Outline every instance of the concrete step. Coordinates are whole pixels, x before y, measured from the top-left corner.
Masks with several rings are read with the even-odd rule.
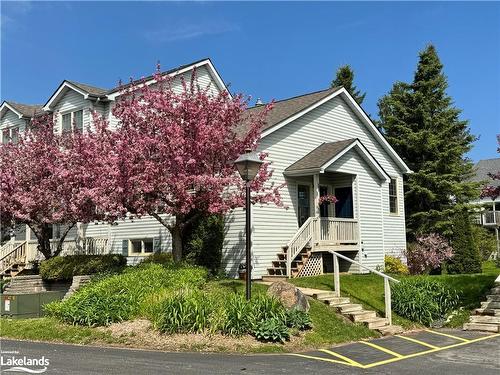
[[[376,317],[378,318],[373,318],[369,320],[363,321],[363,324],[367,326],[370,329],[377,329],[388,325],[388,319],[384,318],[382,318]]]
[[[499,329],[500,325],[496,324],[475,323],[465,323],[463,329],[466,330],[471,330],[484,331],[497,333],[500,332]]]
[[[351,312],[347,314],[350,320],[354,321],[355,322],[362,322],[369,321],[369,320],[377,318],[375,311],[367,310],[359,310],[357,311],[351,311]]]
[[[343,305],[337,306],[337,309],[343,314],[347,314],[352,312],[359,311],[363,309],[361,304],[345,304]]]
[[[387,326],[383,326],[376,328],[376,330],[385,336],[394,335],[404,332],[404,330],[401,326],[397,325],[385,325]]]
[[[500,316],[477,315],[472,315],[470,319],[470,323],[476,323],[495,324],[500,324]]]
[[[500,309],[500,302],[481,302],[481,308],[490,309]]]
[[[498,287],[493,287],[490,291],[491,294],[500,294],[500,286],[496,286]]]
[[[489,294],[491,295],[487,295],[487,301],[490,302],[500,302],[500,294],[496,295],[498,294]]]
[[[314,293],[312,297],[320,300],[337,298],[335,292],[334,292],[327,291],[323,292]]]
[[[476,315],[483,315],[496,316],[500,316],[500,309],[479,308],[478,308],[473,310],[473,314]]]

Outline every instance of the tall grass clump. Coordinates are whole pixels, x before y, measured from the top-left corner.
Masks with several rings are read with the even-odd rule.
[[[137,317],[144,309],[143,304],[147,297],[163,290],[176,290],[187,287],[198,288],[206,282],[207,274],[205,269],[192,266],[166,267],[156,264],[147,264],[127,269],[123,273],[98,279],[90,283],[66,300],[49,304],[45,306],[46,313],[68,323],[90,326],[100,326]]]

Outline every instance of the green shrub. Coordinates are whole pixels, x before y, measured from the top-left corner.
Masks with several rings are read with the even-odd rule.
[[[93,281],[66,300],[46,305],[46,311],[48,315],[54,316],[60,320],[68,323],[93,326],[107,325],[111,323],[134,318],[146,310],[144,304],[148,297],[163,290],[169,290],[173,291],[188,287],[193,288],[198,288],[206,281],[207,273],[205,269],[191,266],[185,266],[177,269],[165,267],[155,264],[150,264],[126,269],[123,273],[109,276]]]
[[[57,256],[41,262],[40,267],[40,276],[46,280],[70,280],[77,275],[88,275],[106,272],[117,272],[123,269],[126,265],[126,259],[124,256],[117,254],[107,254],[105,255],[79,255]]]
[[[488,260],[492,253],[496,252],[496,240],[494,234],[487,229],[481,226],[477,225],[472,225],[472,234],[475,245],[478,250],[482,260],[484,261]]]
[[[255,327],[253,330],[253,334],[258,340],[268,342],[268,341],[275,342],[279,342],[283,343],[287,340],[289,340],[290,334],[288,329],[286,325],[283,321],[278,318],[272,318],[267,320],[263,320],[256,323]]]
[[[156,252],[148,256],[139,263],[142,264],[149,264],[151,263],[165,265],[165,266],[169,265],[173,262],[173,258],[172,253],[162,252]]]
[[[453,223],[453,233],[451,241],[454,251],[454,255],[448,262],[446,266],[448,273],[453,274],[476,273],[481,273],[481,259],[478,248],[474,243],[473,232],[473,226],[469,213],[465,211],[456,214]]]
[[[186,247],[185,251],[187,260],[192,262],[197,265],[205,267],[213,274],[217,274],[221,265],[223,241],[224,239],[224,217],[221,215],[209,215],[200,219],[193,224],[193,228],[187,236]]]
[[[223,322],[221,322],[221,329],[222,333],[234,336],[238,336],[250,332],[253,327],[255,321],[253,311],[251,304],[246,301],[245,297],[241,294],[231,294],[224,304],[223,309],[225,318]]]
[[[312,328],[312,322],[309,314],[303,311],[294,308],[287,311],[286,314],[286,325],[291,328],[295,328],[301,330],[306,330]]]
[[[429,325],[437,319],[443,318],[451,311],[458,306],[459,298],[457,292],[443,283],[425,278],[403,279],[400,283],[394,285],[392,292],[392,307],[397,314],[408,319],[425,325]]]
[[[387,255],[386,255],[384,259],[385,261],[385,272],[389,273],[394,274],[408,275],[409,273],[408,267],[402,262],[400,258],[395,257]]]

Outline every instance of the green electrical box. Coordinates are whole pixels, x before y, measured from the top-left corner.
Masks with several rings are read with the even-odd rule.
[[[66,292],[62,291],[48,291],[44,292],[23,294],[0,294],[1,299],[0,310],[0,315],[3,317],[15,319],[26,318],[36,318],[44,316],[43,305],[44,305],[50,302],[62,299]]]

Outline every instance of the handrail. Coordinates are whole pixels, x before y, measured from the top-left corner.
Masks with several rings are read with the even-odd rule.
[[[375,274],[384,278],[384,288],[385,310],[385,317],[387,318],[389,325],[392,325],[391,289],[389,281],[399,283],[400,281],[393,278],[383,273],[366,266],[362,265],[362,264],[343,255],[331,250],[327,251],[333,255],[334,275],[334,292],[337,297],[340,297],[340,282],[339,265],[338,258],[340,258],[350,262],[350,263],[355,264]]]
[[[0,254],[0,261],[2,261],[17,250],[21,247],[26,244],[27,241],[24,241],[20,242],[11,242],[12,249],[8,251],[3,255]],[[17,246],[14,245],[18,244],[17,245]],[[3,249],[3,246],[2,247]]]
[[[287,273],[288,277],[291,277],[291,263],[295,258],[302,250],[307,243],[312,240],[313,236],[313,225],[311,225],[316,218],[314,217],[309,217],[302,225],[292,238],[287,245]],[[307,231],[305,238],[303,238],[303,234]]]

